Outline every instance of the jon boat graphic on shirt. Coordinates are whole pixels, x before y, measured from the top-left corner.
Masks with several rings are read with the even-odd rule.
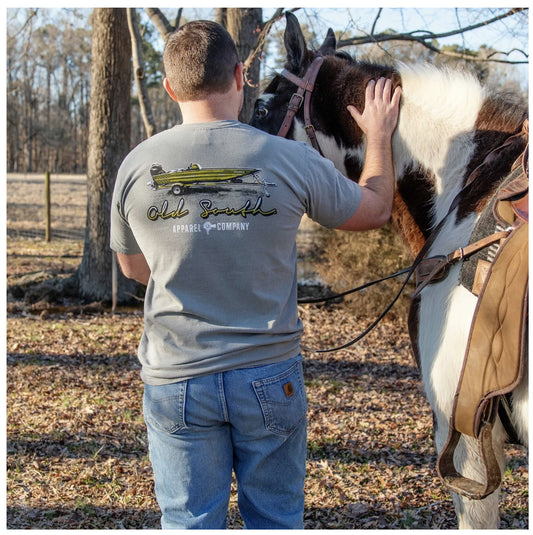
[[[169,188],[174,195],[183,195],[191,186],[198,185],[210,185],[224,183],[235,183],[239,184],[243,183],[243,178],[249,176],[254,179],[255,183],[262,185],[266,195],[269,195],[266,190],[266,186],[272,186],[275,184],[267,184],[260,177],[260,170],[251,168],[202,168],[198,163],[192,163],[187,168],[169,171],[164,171],[160,164],[153,164],[150,169],[152,180],[149,184],[154,190],[165,188]]]
[[[148,184],[153,191],[168,189],[171,196],[178,197],[177,204],[167,198],[159,204],[150,206],[147,211],[147,217],[150,221],[165,220],[182,220],[183,224],[172,226],[174,232],[190,232],[205,231],[208,235],[211,230],[248,230],[249,223],[239,225],[229,219],[244,219],[255,216],[271,216],[277,214],[277,208],[264,209],[262,205],[265,197],[270,197],[267,186],[277,186],[262,179],[262,170],[255,168],[203,168],[195,162],[184,169],[165,171],[161,164],[152,164],[150,170],[151,180]],[[185,199],[193,194],[199,202],[190,204],[192,199]],[[204,221],[213,218],[218,221],[214,223]],[[261,195],[255,189],[261,187]],[[202,219],[205,223],[199,224]]]

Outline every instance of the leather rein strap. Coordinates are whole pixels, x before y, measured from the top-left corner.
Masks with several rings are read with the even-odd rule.
[[[296,85],[298,86],[297,92],[293,94],[289,102],[287,112],[283,122],[277,135],[281,137],[286,137],[296,114],[304,102],[304,113],[305,129],[312,146],[322,155],[317,139],[315,129],[311,123],[310,114],[310,102],[315,82],[323,61],[323,57],[319,56],[314,59],[303,78],[300,78],[285,69],[279,74]]]

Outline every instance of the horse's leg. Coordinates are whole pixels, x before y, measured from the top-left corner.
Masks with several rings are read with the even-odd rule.
[[[529,403],[528,360],[526,357],[524,375],[521,382],[512,394],[512,422],[519,438],[522,441],[523,445],[528,445],[529,419],[529,414],[528,407]]]
[[[494,493],[483,500],[471,500],[454,494],[453,499],[461,529],[490,528],[497,528],[499,523],[498,503],[501,489],[497,489]],[[484,479],[478,443],[471,438],[463,436],[456,451],[455,462],[460,473],[467,477],[482,482]],[[528,423],[528,384],[527,361],[523,378],[519,386],[513,391],[512,402],[513,410],[512,419],[519,438],[527,445]],[[494,424],[493,437],[493,447],[503,477],[505,469],[505,459],[504,446],[506,438],[505,432],[499,420]],[[439,435],[440,451],[443,437]]]
[[[463,288],[456,286],[453,267],[446,280],[425,289],[417,306],[416,314],[418,318],[419,331],[417,335],[420,364],[426,395],[434,413],[435,425],[435,441],[437,450],[440,454],[448,436],[449,424],[455,392],[458,384],[469,333],[469,328],[477,300]],[[453,497],[460,529],[497,528],[499,521],[498,504],[499,490],[483,500],[472,500],[457,496]],[[462,440],[456,449],[455,462],[457,468],[464,476],[484,482],[480,455],[477,442],[472,439]],[[503,443],[503,429],[499,423],[495,427],[493,434],[495,438],[494,450],[502,470],[504,466]]]

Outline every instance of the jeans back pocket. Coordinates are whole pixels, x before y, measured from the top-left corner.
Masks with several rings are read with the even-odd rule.
[[[185,403],[187,388],[187,380],[172,384],[153,386],[149,385],[145,385],[143,406],[144,417],[147,424],[151,424],[155,428],[171,434],[176,432],[186,427],[185,418]]]
[[[266,428],[272,432],[283,435],[290,435],[306,417],[307,409],[307,402],[301,361],[298,361],[285,371],[275,376],[255,381],[252,384],[262,410]]]

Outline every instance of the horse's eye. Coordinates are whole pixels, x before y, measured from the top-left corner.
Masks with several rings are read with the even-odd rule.
[[[256,115],[258,118],[262,118],[266,117],[268,113],[268,109],[262,106],[260,107],[258,107],[256,111]]]

